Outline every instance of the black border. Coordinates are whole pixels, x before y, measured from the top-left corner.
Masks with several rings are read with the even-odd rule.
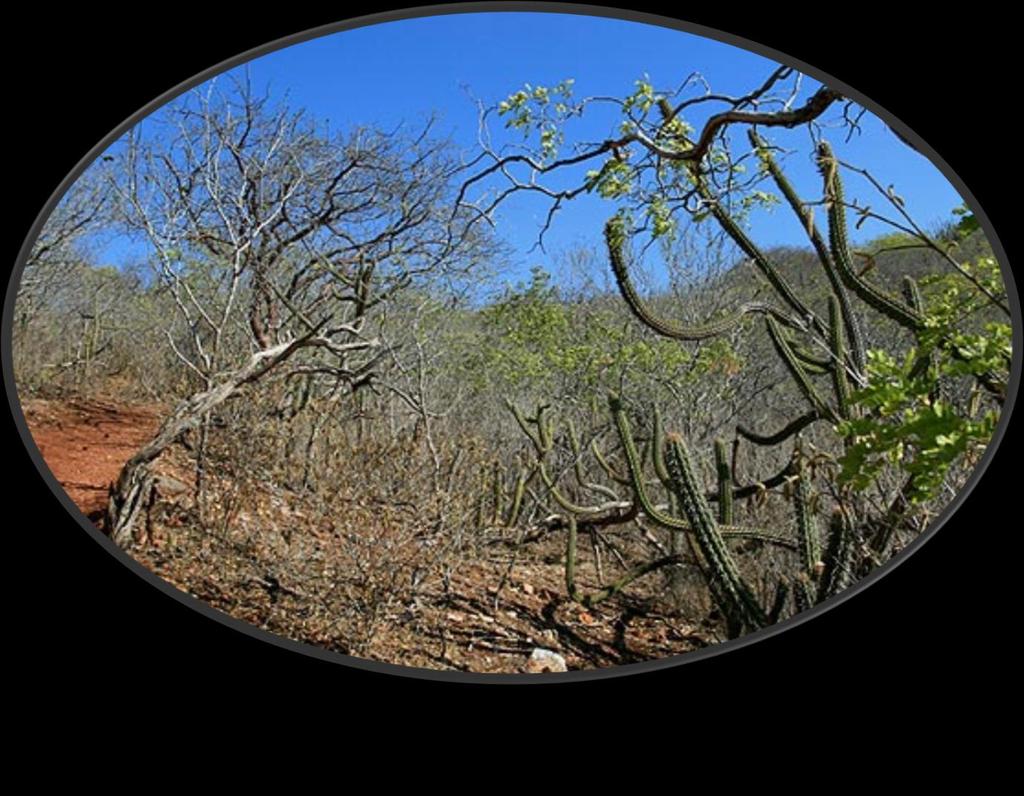
[[[115,17],[62,18],[58,32],[39,11],[41,28],[27,31],[28,43],[37,42],[30,73],[20,59],[24,94],[18,103],[26,123],[10,156],[23,204],[18,210],[15,238],[27,232],[38,209],[89,148],[161,91],[228,56],[328,20],[282,16],[238,26],[237,19],[161,20],[155,31],[150,20],[139,20],[139,28],[116,28]],[[763,42],[866,90],[883,108],[899,108],[911,128],[920,128],[954,168],[979,194],[986,212],[998,229],[1008,230],[1009,207],[998,201],[999,181],[978,169],[998,170],[1000,152],[1009,151],[1010,131],[992,124],[987,109],[999,108],[1003,67],[999,62],[1000,47],[989,39],[984,50],[948,46],[957,34],[944,19],[903,29],[892,18],[870,14],[842,21],[846,31],[825,35],[831,22],[809,13],[810,31],[778,16],[710,19],[705,8],[696,21]],[[895,686],[915,673],[904,667],[942,654],[944,668],[978,641],[978,630],[991,608],[983,597],[994,566],[985,544],[965,543],[962,534],[999,531],[994,522],[998,482],[1010,465],[1005,439],[991,469],[951,522],[898,568],[902,575],[875,583],[851,605],[830,606],[828,621],[797,626],[750,647],[751,639],[715,648],[716,668],[740,669],[771,664],[772,671],[787,669],[800,649],[816,651],[822,665],[889,673]],[[75,529],[35,474],[33,468],[21,467],[35,503],[57,508],[46,523],[31,520],[29,562],[44,564],[38,576],[66,607],[59,637],[89,646],[95,657],[85,670],[129,673],[150,668],[184,671],[208,645],[232,659],[256,659],[264,666],[308,669],[309,659],[293,665],[297,658],[196,617],[138,581],[122,563],[124,554],[109,556]],[[350,666],[436,679],[486,682],[567,681],[576,677],[471,676],[430,672],[349,660]],[[686,676],[706,663],[688,657],[580,674],[586,680],[687,663]],[[1015,379],[1020,375],[1020,306],[1015,317]],[[504,3],[492,7],[540,10],[544,4]],[[280,640],[247,626],[237,628],[278,644]],[[40,63],[67,65],[48,77]],[[21,443],[12,447],[20,465],[31,460],[20,457]],[[725,657],[716,654],[734,647],[744,647]],[[900,650],[888,658],[878,650]],[[11,403],[19,425],[21,411]],[[5,375],[8,356],[5,327]]]

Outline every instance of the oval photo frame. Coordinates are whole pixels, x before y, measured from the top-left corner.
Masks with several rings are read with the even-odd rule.
[[[718,655],[786,631],[829,610],[863,591],[912,555],[946,523],[980,481],[1000,445],[1011,416],[1020,376],[1021,348],[1020,307],[1016,287],[1008,271],[1005,254],[980,205],[925,141],[850,88],[828,77],[828,83],[862,103],[913,142],[969,202],[975,210],[1002,267],[1013,315],[1013,360],[1008,395],[992,440],[967,482],[927,529],[892,559],[821,606],[803,612],[777,624],[729,641],[719,642],[706,649],[671,658],[626,664],[610,668],[531,676],[448,672],[414,668],[341,655],[287,639],[233,618],[198,601],[189,601],[188,596],[137,563],[88,523],[50,473],[32,439],[15,396],[11,364],[10,327],[14,290],[9,290],[5,308],[3,352],[8,393],[22,440],[47,484],[79,524],[114,557],[146,581],[183,604],[231,628],[292,651],[379,672],[431,679],[490,682],[543,682],[601,678],[665,668]],[[219,73],[260,55],[324,35],[382,22],[445,13],[447,6],[357,19],[309,31],[271,43],[220,64],[150,103],[103,140],[68,178],[37,219],[10,283],[15,285],[27,251],[56,202],[87,164],[130,126],[170,100]],[[446,13],[505,10],[546,10],[646,22],[685,31],[761,53],[815,77],[817,70],[755,43],[667,18],[579,6],[568,7],[556,4],[530,4],[529,8],[508,8],[508,4],[468,4]]]

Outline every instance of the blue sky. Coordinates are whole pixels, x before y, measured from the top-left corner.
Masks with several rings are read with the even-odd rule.
[[[398,21],[337,33],[284,49],[252,61],[247,68],[255,86],[269,85],[275,98],[287,94],[290,106],[304,108],[336,129],[358,124],[392,127],[402,121],[420,122],[436,111],[440,116],[439,129],[471,152],[477,133],[477,109],[470,95],[491,105],[527,83],[549,85],[574,77],[575,96],[602,95],[625,96],[633,91],[635,81],[647,73],[656,88],[675,88],[692,71],[702,72],[716,93],[742,95],[761,83],[777,64],[754,53],[696,35],[632,22],[576,15],[506,12],[461,14]],[[886,185],[893,183],[915,219],[927,227],[947,219],[960,200],[954,189],[930,162],[904,145],[870,113],[863,121],[864,134],[845,145],[838,132],[830,137],[843,159],[871,169]],[[512,275],[522,275],[533,264],[549,266],[560,252],[578,243],[597,243],[603,222],[615,210],[610,203],[586,196],[561,211],[545,240],[547,253],[530,252],[547,206],[524,199],[511,201],[500,211],[498,233],[514,247]],[[805,237],[787,209],[780,208],[751,218],[753,237],[762,244],[804,244]],[[787,170],[804,196],[820,196],[820,181],[807,153],[786,160]],[[599,140],[610,132],[607,122],[589,121],[566,130],[588,140]],[[773,141],[808,151],[806,132],[773,132]],[[866,199],[870,195],[852,175],[847,178],[847,196]],[[108,259],[123,259],[128,249],[114,242],[107,251]],[[808,78],[803,98],[818,84]],[[687,119],[699,127],[700,115]],[[879,207],[877,195],[868,202]]]

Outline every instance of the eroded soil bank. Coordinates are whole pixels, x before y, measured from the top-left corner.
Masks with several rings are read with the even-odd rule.
[[[155,433],[160,421],[160,407],[153,405],[117,405],[103,400],[46,401],[27,401],[23,408],[30,431],[48,467],[61,485],[82,512],[94,522],[99,521],[106,504],[109,486],[117,477],[123,464]]]

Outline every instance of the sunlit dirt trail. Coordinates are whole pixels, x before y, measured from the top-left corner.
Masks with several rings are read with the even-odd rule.
[[[155,433],[161,418],[160,408],[152,405],[118,405],[103,401],[30,401],[23,407],[30,431],[50,470],[81,511],[94,522],[99,522],[106,504],[109,486],[116,479],[123,464]]]

